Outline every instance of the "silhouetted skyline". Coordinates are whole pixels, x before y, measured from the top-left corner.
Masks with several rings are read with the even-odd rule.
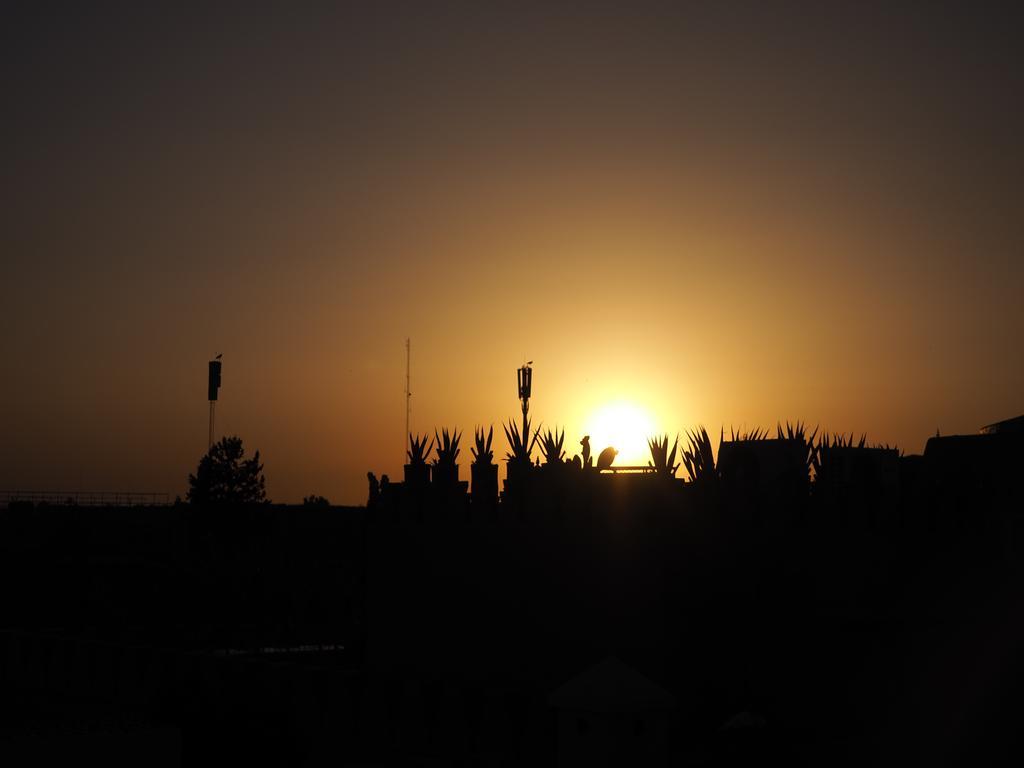
[[[533,423],[563,430],[573,452],[596,411],[609,402],[631,403],[651,414],[656,433],[795,420],[920,452],[928,435],[970,432],[1023,411],[1021,209],[1024,68],[1019,11],[962,3],[909,8],[743,3],[688,9],[636,4],[391,4],[342,9],[110,7],[67,3],[10,10],[1,33],[4,89],[2,217],[6,331],[2,334],[0,488],[163,491],[181,495],[207,444],[206,363],[223,351],[224,375],[217,411],[217,435],[238,435],[266,461],[267,496],[287,502],[320,493],[338,504],[365,501],[367,468],[399,477],[404,456],[404,339],[412,337],[413,431],[494,425],[496,456],[506,452],[499,425],[520,413],[511,377],[525,359],[535,360]]]

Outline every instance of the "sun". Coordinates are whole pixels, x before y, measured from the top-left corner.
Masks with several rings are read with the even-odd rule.
[[[620,401],[604,405],[594,412],[587,420],[584,434],[589,434],[592,451],[595,458],[604,447],[612,446],[619,451],[614,465],[623,466],[633,466],[646,465],[649,459],[648,438],[655,435],[657,431],[653,418],[645,409],[631,402]]]

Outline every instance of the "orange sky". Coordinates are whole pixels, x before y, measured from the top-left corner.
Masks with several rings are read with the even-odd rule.
[[[519,415],[514,369],[526,359],[535,360],[534,418],[565,429],[571,451],[595,408],[622,399],[648,409],[664,431],[800,420],[919,452],[930,434],[964,432],[1024,412],[1021,195],[1022,62],[1016,21],[951,7],[900,15],[881,9],[826,12],[794,4],[789,14],[566,6],[557,10],[390,7],[376,12],[232,15],[177,11],[119,16],[78,9],[59,19],[23,12],[2,46],[12,118],[4,128],[3,233],[4,310],[0,489],[164,491],[180,495],[207,442],[206,360],[225,353],[218,430],[262,451],[270,498],[290,502],[314,492],[339,503],[362,503],[367,469],[401,478],[406,338],[413,338],[413,429],[488,425]]]

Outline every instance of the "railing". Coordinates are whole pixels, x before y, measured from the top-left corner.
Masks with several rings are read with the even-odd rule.
[[[4,508],[15,502],[28,502],[34,504],[46,504],[54,506],[111,507],[152,506],[167,506],[171,505],[170,494],[158,492],[116,492],[104,491],[96,492],[86,491],[67,492],[59,491],[19,491],[0,491],[0,508]]]

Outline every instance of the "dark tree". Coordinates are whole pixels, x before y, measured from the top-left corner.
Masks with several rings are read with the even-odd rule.
[[[213,446],[200,461],[195,475],[190,474],[187,498],[192,504],[247,504],[267,502],[265,491],[265,480],[258,450],[251,459],[245,459],[241,437],[233,436],[224,438]]]

